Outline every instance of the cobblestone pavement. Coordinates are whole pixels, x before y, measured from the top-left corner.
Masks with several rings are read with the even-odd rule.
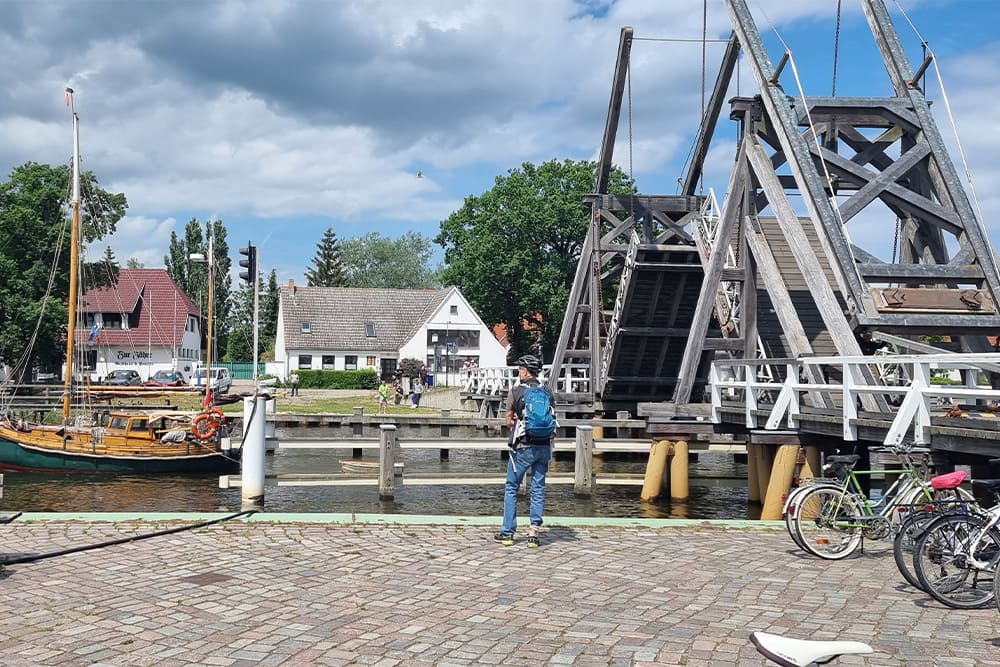
[[[802,638],[862,640],[875,647],[875,655],[842,657],[836,665],[1000,665],[1000,616],[995,608],[973,611],[949,610],[904,585],[883,542],[867,548],[863,555],[835,563],[801,555],[781,529],[570,525],[564,518],[544,532],[542,549],[528,549],[522,541],[507,549],[491,542],[491,526],[460,523],[350,524],[263,521],[258,516],[34,562],[8,565],[0,575],[0,665],[575,665],[579,666],[702,665],[763,665],[747,637],[758,629]],[[0,551],[10,559],[26,553],[43,553],[137,535],[181,524],[153,518],[145,521],[20,521],[0,527]]]

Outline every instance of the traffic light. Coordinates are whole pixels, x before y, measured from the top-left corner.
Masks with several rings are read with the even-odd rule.
[[[252,285],[256,283],[257,273],[257,254],[258,248],[248,242],[248,246],[239,249],[239,253],[246,256],[246,259],[239,259],[239,266],[247,270],[239,272],[239,278]]]

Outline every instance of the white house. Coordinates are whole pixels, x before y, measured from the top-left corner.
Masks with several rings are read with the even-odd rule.
[[[342,288],[338,287],[300,287],[290,282],[280,290],[275,356],[278,373],[287,376],[292,369],[354,370],[372,368],[384,376],[391,375],[403,357],[424,360],[429,372],[435,375],[434,384],[454,384],[464,364],[472,362],[481,367],[506,366],[506,351],[457,288],[429,289]]]

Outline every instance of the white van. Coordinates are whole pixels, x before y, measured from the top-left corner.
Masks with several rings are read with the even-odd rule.
[[[221,367],[212,367],[210,387],[213,392],[220,393],[226,393],[232,388],[232,378],[228,369]],[[199,387],[204,388],[205,384],[206,372],[206,368],[199,368],[194,371],[189,380],[190,387]]]

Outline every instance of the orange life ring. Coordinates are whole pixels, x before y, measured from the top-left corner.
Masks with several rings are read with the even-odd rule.
[[[205,440],[213,438],[216,434],[224,421],[224,414],[219,408],[213,408],[196,416],[192,421],[192,432],[198,439]]]

